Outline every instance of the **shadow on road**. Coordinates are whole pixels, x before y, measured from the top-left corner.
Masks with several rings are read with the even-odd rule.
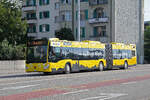
[[[43,76],[43,75],[39,73],[37,74],[22,74],[12,75],[8,75],[0,76],[0,79],[5,78],[13,78],[26,77],[32,77],[39,76]]]
[[[65,75],[65,74],[61,72],[56,72],[58,73],[54,72],[56,73],[47,73],[43,74],[42,72],[40,73],[32,73],[18,74],[14,75],[13,73],[13,75],[9,74],[11,75],[6,75],[0,76],[0,79],[9,78],[19,78],[23,77],[21,78],[30,77],[34,77],[45,76],[49,76],[56,75],[54,76],[59,75]],[[100,72],[96,70],[93,71],[89,70],[86,71],[74,72],[70,73],[73,74],[83,73],[92,72],[90,73],[94,72]],[[113,69],[109,70],[105,70],[106,72],[109,71],[107,72],[117,70],[119,69],[117,69]]]

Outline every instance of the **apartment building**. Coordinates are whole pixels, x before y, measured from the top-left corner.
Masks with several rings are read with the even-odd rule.
[[[54,37],[55,29],[56,31],[59,27],[59,24],[55,22],[55,17],[58,16],[59,16],[59,9],[57,9],[57,5],[54,5],[60,0],[23,0],[23,4],[22,8],[23,14],[23,19],[24,17],[27,21],[28,25],[27,31],[28,35],[28,37],[40,38],[43,38]]]
[[[143,5],[144,0],[80,0],[80,8],[81,6],[80,15],[80,25],[81,25],[80,29],[81,35],[80,33],[81,40],[95,40],[100,41],[105,43],[109,42],[113,42],[132,43],[137,44],[138,50],[138,56],[142,57],[138,59],[140,59],[144,58],[143,55],[143,35],[144,31],[143,12]],[[79,0],[24,0],[22,9],[23,13],[23,17],[27,19],[28,27],[28,37],[42,38],[55,37],[55,35],[54,35],[56,31],[63,27],[73,28],[73,31],[75,39],[77,39],[77,25],[78,27],[77,20],[78,20],[77,15],[77,11],[78,7],[77,6],[77,1]],[[74,10],[72,10],[72,4],[74,4]],[[74,17],[72,19],[72,15],[73,13]],[[74,22],[74,25],[72,25],[72,22]]]

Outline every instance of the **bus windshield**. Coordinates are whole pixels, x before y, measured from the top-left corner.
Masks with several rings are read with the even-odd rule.
[[[47,54],[47,46],[30,46],[32,47],[28,47],[27,50],[27,63],[45,63],[46,62]]]

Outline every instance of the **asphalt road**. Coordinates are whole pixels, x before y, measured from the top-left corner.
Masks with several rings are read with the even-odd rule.
[[[66,74],[59,74],[43,75],[39,73],[26,73],[4,75],[0,75],[0,100],[150,100],[150,65],[137,65],[136,67],[132,67],[126,70],[112,70],[100,72],[99,71],[85,72]]]

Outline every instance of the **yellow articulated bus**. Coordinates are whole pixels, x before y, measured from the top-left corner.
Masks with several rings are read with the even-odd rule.
[[[106,44],[96,41],[84,41],[80,42],[74,41],[60,40],[57,38],[51,38],[48,40],[37,40],[29,41],[27,44],[27,48],[26,67],[26,72],[42,72],[46,74],[50,72],[59,72],[59,71],[67,73],[80,71],[85,70],[94,70],[96,69],[101,71],[105,69],[111,69],[114,67],[124,68],[125,69],[129,67],[127,66],[131,66],[136,64],[136,46],[132,44],[128,45],[120,44],[118,43]]]

